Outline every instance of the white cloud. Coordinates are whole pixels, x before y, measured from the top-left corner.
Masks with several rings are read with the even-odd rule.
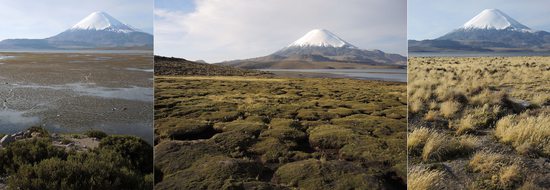
[[[328,0],[238,0],[197,0],[195,11],[188,13],[170,10],[160,9],[155,9],[155,53],[161,55],[183,57],[191,60],[202,59],[211,62],[235,59],[240,59],[267,55],[291,43],[312,29],[323,28],[330,30],[345,40],[363,49],[380,49],[388,52],[406,54],[406,0],[344,0],[340,1]]]

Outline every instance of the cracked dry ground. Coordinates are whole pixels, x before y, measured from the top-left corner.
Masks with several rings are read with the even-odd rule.
[[[155,78],[155,153],[156,189],[379,189],[404,189],[406,176],[406,87],[404,83],[368,81],[348,79],[296,79],[240,77],[166,77],[160,76]]]
[[[409,157],[408,189],[550,189],[550,57],[489,57],[463,58],[449,57],[447,58],[409,58],[409,136],[407,142]]]

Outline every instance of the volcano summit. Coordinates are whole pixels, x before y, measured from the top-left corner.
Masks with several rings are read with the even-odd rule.
[[[9,39],[0,41],[0,49],[108,49],[112,48],[121,49],[131,48],[146,49],[152,49],[153,39],[152,35],[141,31],[121,22],[108,14],[104,12],[99,11],[92,13],[70,28],[61,33],[51,37],[43,39]]]
[[[419,41],[409,40],[409,51],[414,52],[449,51],[483,51],[487,52],[494,51],[550,51],[550,33],[543,31],[536,31],[522,24],[498,9],[486,9],[468,21],[462,26],[436,39]]]
[[[403,66],[406,62],[406,58],[397,54],[390,54],[377,50],[363,50],[345,41],[330,31],[323,29],[315,29],[310,31],[300,38],[289,45],[276,52],[266,56],[242,60],[227,61],[219,64],[242,68],[253,69],[331,69],[335,68],[340,69],[348,69],[369,67],[376,66]]]

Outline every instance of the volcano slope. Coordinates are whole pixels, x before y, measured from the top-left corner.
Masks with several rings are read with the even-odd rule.
[[[432,58],[409,58],[409,83],[408,90],[409,130],[407,143],[409,158],[408,185],[410,189],[550,189],[550,107],[550,57],[493,57],[459,58],[446,57]]]
[[[405,189],[406,173],[406,96],[404,83],[371,81],[347,79],[283,78],[271,76],[206,76],[192,71],[193,75],[157,75],[155,79],[155,163],[156,189],[381,189]]]

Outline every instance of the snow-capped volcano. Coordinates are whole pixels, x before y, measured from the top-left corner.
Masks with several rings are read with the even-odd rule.
[[[374,65],[395,66],[406,64],[406,58],[397,54],[390,54],[377,50],[370,51],[360,49],[337,36],[333,33],[324,29],[315,29],[310,31],[302,37],[287,46],[276,52],[266,56],[242,60],[238,60],[223,62],[220,64],[243,68],[254,69],[266,69],[270,68],[277,69],[304,69],[341,68],[361,68]]]
[[[86,17],[69,29],[72,30],[104,30],[116,32],[121,32],[125,33],[134,32],[140,32],[136,29],[119,21],[110,15],[106,13],[101,11],[97,11],[92,13]]]
[[[306,47],[310,46],[331,47],[338,47],[336,48],[343,47],[356,48],[356,47],[349,43],[343,40],[334,34],[327,30],[323,29],[315,29],[310,31],[302,37],[295,41],[287,47]]]
[[[139,49],[152,49],[153,43],[153,35],[146,33],[125,24],[104,12],[99,11],[92,13],[80,21],[72,27],[54,36],[43,39],[8,39],[0,42],[0,48],[7,49],[76,49],[113,48],[122,49],[126,48]]]
[[[485,9],[468,21],[462,26],[440,37],[433,40],[425,40],[421,41],[409,40],[409,52],[459,51],[487,52],[496,51],[550,51],[550,33],[543,31],[534,30],[522,24],[498,9]]]
[[[497,9],[485,9],[480,13],[464,24],[461,28],[466,29],[487,29],[506,30],[529,31],[530,33],[531,29],[530,28],[520,23],[501,11]]]

